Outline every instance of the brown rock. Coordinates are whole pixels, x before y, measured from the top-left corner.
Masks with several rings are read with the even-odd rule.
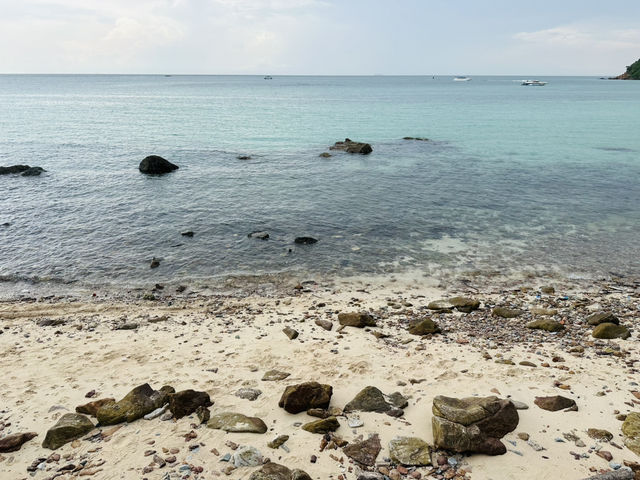
[[[115,402],[115,398],[106,398],[94,401],[76,407],[75,411],[78,413],[85,414],[95,417],[97,416],[97,411],[104,406]]]
[[[279,406],[288,412],[293,414],[302,412],[312,408],[321,408],[326,409],[329,405],[333,390],[330,385],[320,384],[317,382],[306,382],[301,384],[287,386],[280,399]]]
[[[337,316],[340,324],[346,326],[350,326],[359,328],[363,328],[368,326],[372,327],[376,326],[376,320],[367,313],[357,313],[354,312],[350,313],[341,313]]]
[[[25,433],[21,433],[11,434],[4,437],[0,439],[0,453],[5,453],[12,452],[20,450],[20,449],[23,444],[36,437],[38,434],[34,432],[29,432]]]
[[[346,455],[362,465],[370,466],[374,466],[378,455],[381,449],[381,443],[378,434],[372,434],[367,440],[351,443],[343,448],[343,451]]]
[[[561,396],[549,396],[547,397],[536,397],[534,401],[535,404],[542,409],[550,411],[556,411],[563,410],[574,407],[577,407],[575,401],[571,399]]]

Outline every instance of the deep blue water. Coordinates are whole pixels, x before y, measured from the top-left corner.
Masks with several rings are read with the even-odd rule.
[[[608,81],[584,77],[548,77],[546,87],[522,87],[515,77],[477,77],[463,84],[446,77],[278,77],[271,80],[248,76],[36,76],[0,75],[0,165],[25,164],[41,166],[48,171],[40,177],[0,176],[0,225],[0,261],[0,277],[7,282],[25,278],[94,284],[140,285],[155,282],[292,271],[344,275],[418,269],[429,275],[452,271],[549,272],[594,276],[614,274],[640,275],[640,82]],[[317,157],[333,143],[346,137],[372,143],[375,152],[367,156],[337,154],[327,159]],[[181,168],[160,178],[138,173],[139,161],[148,154],[160,154]],[[292,240],[302,234],[320,239],[314,246],[295,246]],[[246,237],[253,230],[267,230],[271,237],[267,242]],[[152,256],[162,259],[159,269],[148,268]],[[401,140],[406,136],[429,137],[429,142]],[[194,238],[181,237],[184,230],[194,230]],[[251,155],[251,160],[237,160],[237,155]]]

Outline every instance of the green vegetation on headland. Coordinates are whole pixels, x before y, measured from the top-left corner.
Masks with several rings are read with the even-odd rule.
[[[618,80],[640,80],[640,59],[631,65],[627,67],[626,72],[621,75],[611,78]]]

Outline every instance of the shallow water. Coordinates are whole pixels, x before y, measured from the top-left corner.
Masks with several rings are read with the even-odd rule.
[[[420,269],[427,274],[464,270],[557,272],[573,275],[640,275],[640,134],[640,82],[601,81],[593,78],[548,77],[546,87],[523,87],[512,77],[476,77],[470,82],[452,82],[451,77],[290,77],[159,76],[4,76],[0,76],[0,165],[25,164],[43,166],[48,172],[39,177],[0,176],[0,225],[0,262],[0,276],[6,283],[24,279],[95,284],[142,285],[154,282],[206,279],[228,275],[291,272],[348,275]],[[367,157],[339,154],[327,159],[317,156],[343,137],[370,142],[375,151]],[[147,154],[160,154],[181,168],[162,177],[140,175],[136,166]],[[295,246],[292,239],[305,234],[320,239],[314,246]],[[269,231],[269,241],[246,238],[254,229]],[[401,140],[406,136],[429,137],[429,142]],[[153,256],[162,260],[159,269],[148,268]],[[194,238],[181,237],[184,230],[194,230]],[[251,155],[251,160],[237,160],[237,155]]]

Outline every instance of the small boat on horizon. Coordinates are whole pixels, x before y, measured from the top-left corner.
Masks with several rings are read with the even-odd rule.
[[[467,82],[472,80],[471,77],[463,76],[458,76],[454,77],[453,81],[458,82]]]
[[[548,82],[541,81],[537,80],[522,80],[521,85],[526,86],[545,86]]]
[[[271,80],[273,79],[272,76],[268,75],[266,75],[265,77],[264,75],[264,80]]]

